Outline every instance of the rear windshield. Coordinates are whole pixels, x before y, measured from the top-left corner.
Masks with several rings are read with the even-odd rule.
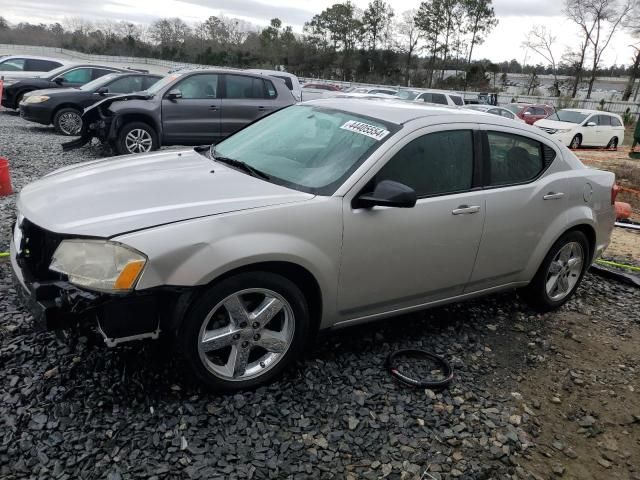
[[[401,90],[396,94],[400,99],[409,100],[413,100],[418,96],[419,92],[414,91],[410,90]]]
[[[550,115],[547,119],[578,124],[583,122],[587,117],[588,115],[577,112],[565,110],[560,110]]]
[[[290,77],[277,75],[272,75],[273,77],[281,79],[284,81],[289,90],[293,91],[293,85],[292,81]]]

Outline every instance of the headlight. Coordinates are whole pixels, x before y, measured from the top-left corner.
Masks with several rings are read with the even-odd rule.
[[[42,95],[33,95],[25,98],[24,101],[25,104],[36,104],[46,102],[50,97]]]
[[[143,254],[121,244],[99,240],[64,240],[55,251],[49,269],[67,275],[70,283],[93,290],[112,292],[126,292],[133,289],[146,263],[146,258]]]
[[[566,133],[571,131],[573,129],[559,129],[558,128],[557,133]]]

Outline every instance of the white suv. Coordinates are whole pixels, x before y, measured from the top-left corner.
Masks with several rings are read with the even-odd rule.
[[[562,109],[541,120],[534,123],[535,126],[558,139],[563,144],[575,149],[585,146],[597,146],[611,148],[615,148],[623,143],[625,131],[622,119],[619,115],[603,111],[582,109]]]
[[[464,106],[464,100],[463,96],[455,92],[439,90],[428,90],[422,89],[418,90],[410,89],[403,89],[398,92],[397,97],[404,100],[410,100],[416,102],[422,102],[427,103],[461,107]]]

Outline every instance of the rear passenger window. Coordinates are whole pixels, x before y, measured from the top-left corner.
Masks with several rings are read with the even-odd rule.
[[[473,149],[472,132],[468,130],[454,130],[456,131],[437,132],[425,135],[414,140],[401,149],[378,173],[375,178],[376,183],[385,180],[393,180],[404,184],[414,189],[419,197],[438,195],[469,190],[472,184],[473,166]]]
[[[53,61],[34,59],[27,59],[25,71],[43,72],[47,72],[56,68],[60,67],[62,64]]]
[[[267,80],[263,80],[264,94],[265,98],[270,99],[275,99],[277,96],[277,91],[275,87],[271,81]]]
[[[443,94],[436,93],[432,93],[432,103],[447,105],[448,105],[447,97]]]
[[[553,160],[555,153],[550,147],[543,148],[543,144],[537,141],[523,136],[499,132],[488,132],[489,160],[485,167],[485,176],[488,180],[486,186],[498,186],[525,183],[534,179],[544,170],[545,166]]]
[[[233,99],[254,99],[273,98],[276,96],[276,92],[272,82],[252,77],[237,75],[226,75],[226,98]],[[265,90],[265,82],[269,84],[271,91],[268,95]]]
[[[463,106],[464,104],[462,97],[456,96],[451,95],[450,97],[456,106]]]
[[[611,117],[607,115],[599,115],[597,118],[597,124],[600,126],[611,126]]]
[[[615,117],[611,117],[611,125],[615,127],[622,127],[623,125],[621,121],[619,119]]]

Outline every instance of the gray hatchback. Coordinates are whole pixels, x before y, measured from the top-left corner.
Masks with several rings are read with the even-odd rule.
[[[83,121],[86,126],[82,131],[81,138],[63,145],[64,149],[75,148],[85,144],[95,136],[112,147],[119,154],[144,153],[156,150],[163,145],[195,145],[215,143],[227,137],[259,118],[295,103],[295,98],[281,79],[259,74],[227,69],[181,71],[167,76],[145,91],[127,95],[112,97],[96,104],[84,112]]]

